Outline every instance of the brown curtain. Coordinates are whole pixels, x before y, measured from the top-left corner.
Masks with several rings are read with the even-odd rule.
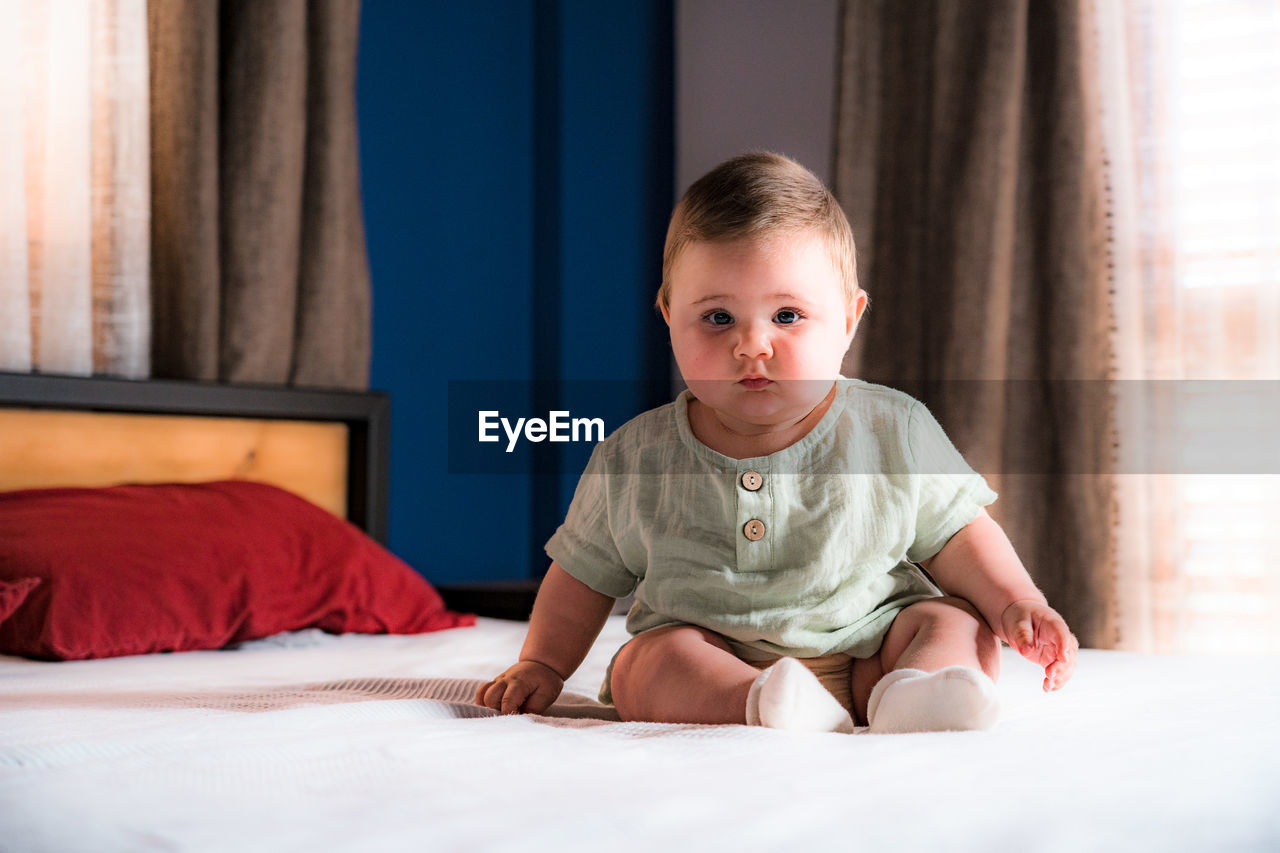
[[[1086,0],[846,0],[843,7],[842,59],[837,133],[836,190],[851,218],[859,248],[859,274],[873,301],[846,364],[847,374],[899,387],[923,398],[968,459],[1002,495],[990,511],[1003,525],[1033,577],[1085,645],[1111,647],[1116,633],[1112,607],[1114,579],[1113,420],[1108,381],[1112,368],[1106,189],[1088,11]]]
[[[151,74],[153,335],[152,369],[155,376],[225,381],[351,388],[367,388],[370,351],[370,284],[360,203],[354,94],[359,0],[166,0],[148,4]]]

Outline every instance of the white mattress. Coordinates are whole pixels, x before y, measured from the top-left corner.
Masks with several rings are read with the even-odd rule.
[[[469,704],[475,686],[516,658],[525,625],[482,618],[476,627],[407,637],[301,633],[260,641],[234,651],[184,653],[53,664],[0,656],[0,848],[4,853],[161,850],[227,851],[400,850],[805,850],[1280,850],[1280,682],[1275,661],[1152,656],[1084,650],[1074,682],[1058,694],[1041,694],[1037,669],[1005,650],[1003,720],[994,732],[914,735],[800,735],[736,726],[621,724],[592,701],[608,658],[625,637],[621,617],[613,617],[587,661],[549,716],[502,717]]]

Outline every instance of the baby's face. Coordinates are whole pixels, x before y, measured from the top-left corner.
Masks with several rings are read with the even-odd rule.
[[[723,423],[750,433],[793,422],[809,413],[828,393],[850,343],[866,298],[860,291],[855,306],[848,306],[841,280],[825,241],[817,233],[780,234],[763,243],[744,240],[727,243],[693,242],[682,251],[671,272],[670,307],[662,311],[669,326],[673,352],[683,378],[699,401],[715,410]]]

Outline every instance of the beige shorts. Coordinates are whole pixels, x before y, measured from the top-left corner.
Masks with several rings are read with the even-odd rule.
[[[853,709],[852,680],[853,658],[846,653],[833,653],[826,655],[809,658],[798,658],[818,679],[822,684],[852,716],[856,716]],[[746,662],[762,671],[781,657],[770,660]]]
[[[818,679],[822,684],[852,716],[856,716],[853,709],[852,682],[853,657],[844,653],[834,653],[810,658],[798,658]],[[611,681],[614,662],[618,656],[616,652],[609,664],[599,695],[599,701],[612,706]],[[781,655],[759,660],[746,660],[745,662],[762,671],[781,659]]]

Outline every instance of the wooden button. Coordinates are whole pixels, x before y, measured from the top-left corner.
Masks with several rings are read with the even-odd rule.
[[[745,537],[752,541],[757,541],[763,538],[765,534],[765,525],[761,521],[753,519],[745,524],[743,529]]]
[[[750,491],[756,491],[760,489],[763,483],[763,476],[758,472],[752,470],[744,473],[741,478],[741,483],[744,488]]]

